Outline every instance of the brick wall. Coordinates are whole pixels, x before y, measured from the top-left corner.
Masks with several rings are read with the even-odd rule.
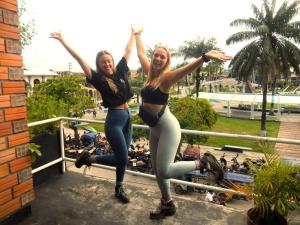
[[[17,0],[0,0],[0,221],[8,217],[17,211],[27,206],[34,198],[33,185],[31,171],[31,159],[28,153],[29,143],[29,136],[27,123],[25,102],[26,98],[24,78],[22,66],[23,62],[21,54],[20,35],[20,31],[18,27]]]

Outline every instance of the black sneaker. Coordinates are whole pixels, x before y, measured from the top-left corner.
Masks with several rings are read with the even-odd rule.
[[[89,152],[84,150],[84,151],[79,154],[75,162],[75,166],[78,168],[80,168],[84,165],[91,166],[91,162],[90,158],[91,156]]]
[[[173,201],[172,200],[166,203],[164,203],[161,199],[161,201],[158,207],[155,212],[150,212],[150,219],[163,219],[167,216],[173,216],[176,212],[176,207]]]
[[[115,197],[119,199],[122,203],[126,203],[125,204],[130,202],[130,200],[125,191],[123,186],[121,185],[119,185],[115,187]]]
[[[224,177],[224,170],[222,167],[222,166],[215,157],[215,156],[208,152],[205,152],[203,156],[200,161],[201,161],[200,171],[203,172],[204,168],[205,169],[214,173],[217,180],[221,181]]]

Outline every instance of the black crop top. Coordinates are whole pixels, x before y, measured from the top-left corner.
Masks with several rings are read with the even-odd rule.
[[[132,91],[128,82],[128,75],[129,69],[127,65],[126,59],[123,57],[119,62],[116,67],[116,71],[114,75],[112,76],[106,76],[105,74],[101,73],[96,73],[93,69],[92,72],[92,78],[86,80],[89,82],[101,93],[103,101],[103,106],[106,107],[113,107],[118,106],[128,101],[133,95]],[[105,75],[107,79],[112,79],[116,86],[117,86],[118,92],[114,93],[110,88],[107,82],[103,77]]]
[[[141,90],[141,95],[143,99],[143,102],[148,103],[162,105],[166,105],[168,101],[169,94],[167,93],[162,92],[159,87],[155,89],[153,87],[147,86]]]

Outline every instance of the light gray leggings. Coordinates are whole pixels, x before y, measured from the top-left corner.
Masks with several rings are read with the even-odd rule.
[[[163,115],[156,126],[150,128],[150,148],[152,167],[156,176],[157,182],[161,192],[163,199],[167,201],[171,199],[170,184],[170,178],[173,178],[181,176],[188,172],[196,169],[196,165],[195,161],[182,161],[174,163],[174,161],[179,143],[181,138],[181,134],[180,127],[179,123],[175,116],[171,113],[167,106]]]

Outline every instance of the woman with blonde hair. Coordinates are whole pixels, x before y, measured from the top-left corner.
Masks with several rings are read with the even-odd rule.
[[[124,175],[128,160],[128,149],[130,145],[132,136],[131,115],[127,102],[133,95],[128,80],[129,69],[127,65],[132,49],[134,41],[134,34],[131,32],[130,38],[125,48],[125,51],[123,56],[116,66],[115,65],[112,55],[107,51],[100,51],[96,57],[96,71],[93,70],[81,57],[74,49],[72,49],[59,32],[50,33],[50,38],[57,39],[65,48],[77,61],[81,67],[87,79],[101,94],[103,101],[103,106],[109,109],[105,121],[105,134],[108,141],[113,150],[113,154],[99,155],[92,155],[92,157],[88,151],[83,151],[78,157],[75,163],[76,168],[80,168],[84,165],[91,166],[91,163],[96,163],[114,166],[116,166],[116,180],[115,195],[122,203],[129,203],[129,198],[124,190],[123,183]]]
[[[186,172],[198,169],[201,170],[212,170],[216,175],[216,179],[222,179],[224,174],[223,169],[213,155],[209,153],[205,153],[203,157],[199,160],[193,161],[186,161],[174,162],[175,157],[181,137],[181,132],[179,123],[175,116],[170,111],[167,105],[171,86],[200,66],[211,59],[216,59],[224,62],[232,58],[227,56],[222,52],[213,50],[206,53],[194,61],[174,70],[170,70],[170,51],[164,46],[159,45],[155,47],[150,61],[148,60],[141,40],[142,28],[132,28],[135,36],[138,57],[144,71],[148,76],[144,87],[141,92],[142,100],[143,103],[140,108],[139,114],[143,121],[150,126],[150,137],[149,141],[150,145],[151,161],[153,170],[156,176],[157,182],[161,192],[161,200],[159,206],[156,211],[150,212],[150,219],[161,219],[165,217],[174,215],[176,211],[176,207],[172,199],[170,189],[170,178],[178,177],[184,175]]]

